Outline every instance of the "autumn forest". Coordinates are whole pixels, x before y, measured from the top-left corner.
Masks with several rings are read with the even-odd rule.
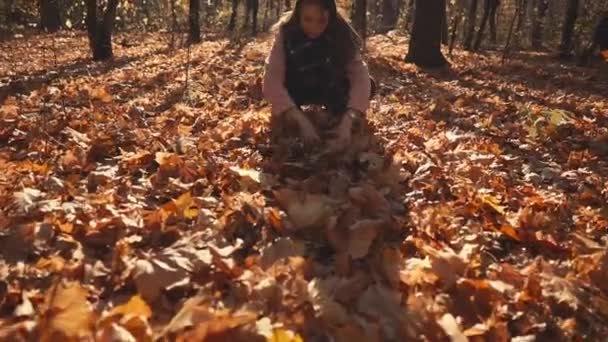
[[[279,341],[604,341],[608,333],[608,4],[601,0],[337,0],[337,4],[362,41],[362,56],[374,81],[374,93],[363,122],[356,121],[349,145],[338,151],[329,147],[334,133],[322,114],[310,113],[321,143],[306,144],[293,126],[275,129],[263,82],[277,21],[301,1],[292,0],[0,0],[0,341]]]

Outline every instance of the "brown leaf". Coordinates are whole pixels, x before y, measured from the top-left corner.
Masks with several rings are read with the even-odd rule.
[[[281,206],[287,213],[290,220],[298,229],[305,228],[320,224],[328,217],[331,212],[331,208],[327,197],[322,195],[298,192],[284,187],[283,189],[274,191],[274,195]]]
[[[264,248],[261,252],[260,266],[264,269],[267,269],[273,265],[277,261],[289,257],[303,256],[305,252],[305,246],[303,242],[295,240],[288,238],[281,238],[270,245]]]
[[[369,249],[377,235],[379,234],[381,227],[385,224],[384,220],[363,220],[358,222],[349,228],[348,237],[348,251],[353,259],[359,259],[364,257],[369,253]]]

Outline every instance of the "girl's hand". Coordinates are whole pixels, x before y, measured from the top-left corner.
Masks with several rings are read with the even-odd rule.
[[[333,152],[338,152],[343,150],[351,143],[352,135],[352,130],[354,118],[358,116],[358,114],[351,110],[348,110],[343,116],[336,130],[336,138],[329,142],[329,150]]]
[[[298,109],[294,108],[287,113],[289,118],[295,121],[299,125],[300,133],[302,138],[306,144],[311,144],[320,143],[321,140],[314,126],[311,121],[307,118],[305,114]]]

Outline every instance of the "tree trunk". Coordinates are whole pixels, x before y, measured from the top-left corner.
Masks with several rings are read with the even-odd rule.
[[[232,0],[232,9],[231,16],[229,21],[228,28],[229,31],[233,31],[235,29],[236,25],[236,20],[239,2],[239,0]]]
[[[405,59],[406,62],[410,62],[422,67],[440,67],[446,65],[447,61],[441,51],[442,25],[442,12],[446,12],[446,0],[416,0],[416,8],[413,29],[410,41],[408,53]]]
[[[476,26],[477,14],[478,0],[472,0],[467,19],[467,29],[465,39],[464,46],[466,50],[471,50]]]
[[[415,5],[415,0],[409,0],[406,17],[405,24],[405,30],[409,32],[411,31],[410,27],[413,20],[414,9]]]
[[[562,31],[562,37],[560,49],[560,57],[569,57],[571,54],[573,46],[573,39],[575,24],[578,16],[579,0],[568,0],[568,7],[566,13]]]
[[[201,40],[200,27],[199,20],[200,4],[200,0],[190,0],[189,3],[189,43],[199,43]]]
[[[39,8],[41,23],[41,29],[50,32],[56,32],[60,29],[61,25],[59,10],[59,0],[39,0]]]
[[[441,43],[447,46],[449,37],[449,32],[447,14],[447,8],[442,11],[441,17],[442,25],[441,23],[442,28],[442,32]]]
[[[113,57],[112,44],[111,40],[112,36],[112,32],[116,15],[118,0],[108,0],[108,2],[100,20],[97,11],[97,5],[96,0],[87,0],[87,9],[86,22],[89,39],[90,48],[91,48],[94,60],[106,60]]]
[[[252,22],[252,34],[255,35],[257,34],[257,21],[259,6],[259,0],[246,0],[245,21],[243,27],[245,28],[249,26],[250,22]],[[237,11],[234,11],[233,16],[235,12]]]
[[[366,36],[367,30],[367,0],[355,0],[353,3],[354,8],[353,13],[353,21],[354,27],[357,31],[363,40],[365,40],[367,35]]]
[[[493,6],[491,6],[490,11],[490,19],[489,17],[490,25],[490,35],[492,44],[497,44],[497,14],[498,8],[500,4],[500,0],[494,0],[493,2]]]
[[[484,10],[481,23],[478,31],[477,34],[474,45],[474,51],[478,51],[481,45],[483,38],[484,33],[489,17],[490,13],[490,9],[492,5],[493,0],[485,0],[484,3]]]
[[[451,36],[449,44],[449,53],[450,57],[451,57],[455,43],[456,37],[458,33],[458,28],[462,19],[462,15],[460,11],[458,9],[457,12],[454,17],[452,28]]]
[[[397,23],[400,14],[401,4],[401,0],[383,0],[382,5],[382,26],[378,33],[385,33],[394,29]]]
[[[542,49],[543,33],[544,21],[549,5],[548,0],[537,0],[537,5],[532,30],[532,44],[533,48],[538,49]]]

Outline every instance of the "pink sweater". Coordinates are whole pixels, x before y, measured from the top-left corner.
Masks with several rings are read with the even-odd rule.
[[[283,34],[280,29],[276,36],[269,56],[266,61],[266,66],[263,84],[263,92],[265,97],[272,107],[272,115],[280,114],[295,106],[285,86],[286,58],[284,49]],[[350,89],[349,100],[347,107],[365,113],[369,107],[370,97],[370,77],[368,68],[366,64],[363,60],[361,54],[357,52],[353,59],[346,68],[347,74],[351,85]]]

